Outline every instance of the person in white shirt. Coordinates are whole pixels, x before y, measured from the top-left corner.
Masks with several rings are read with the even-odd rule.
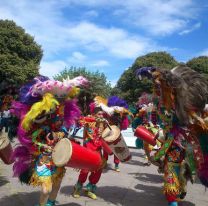
[[[2,127],[5,127],[5,132],[8,132],[9,126],[9,120],[11,116],[10,110],[9,109],[5,109],[7,110],[4,110],[2,114],[2,118],[1,123],[2,121],[1,125],[2,123]]]

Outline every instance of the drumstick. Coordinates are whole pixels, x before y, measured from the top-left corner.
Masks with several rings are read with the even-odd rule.
[[[106,122],[107,126],[111,131],[112,129],[107,119],[103,118],[97,118],[98,121],[102,122]]]
[[[110,125],[106,119],[107,128],[108,127],[111,131],[112,129]]]

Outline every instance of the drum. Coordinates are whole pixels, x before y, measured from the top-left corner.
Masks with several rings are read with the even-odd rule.
[[[102,166],[102,159],[100,153],[93,151],[90,150],[73,142],[66,138],[63,138],[56,144],[53,150],[52,154],[52,158],[55,165],[59,167],[65,166],[80,169],[87,169],[90,171],[94,171],[98,169]]]
[[[12,159],[13,151],[13,150],[9,140],[6,133],[3,131],[1,132],[0,133],[0,159],[2,159],[2,161],[6,164],[12,164],[14,161],[13,157]]]
[[[128,147],[127,146],[125,141],[121,133],[119,128],[117,126],[113,125],[112,127],[111,125],[111,129],[108,127],[104,130],[102,134],[102,138],[106,141],[112,151],[121,162],[123,162],[128,161],[131,157],[131,155]]]
[[[109,155],[112,155],[113,153],[113,152],[109,146],[104,139],[101,138],[102,146],[103,150]]]
[[[153,146],[157,145],[156,144],[156,142],[155,135],[152,133],[147,129],[143,126],[138,126],[135,131],[134,135],[139,138],[143,140],[149,144]]]

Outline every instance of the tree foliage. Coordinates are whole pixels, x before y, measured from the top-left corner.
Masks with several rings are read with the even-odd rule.
[[[194,70],[202,74],[208,79],[208,56],[201,56],[194,58],[190,60],[186,63],[187,65],[188,66]]]
[[[89,105],[93,100],[93,98],[97,95],[104,97],[108,97],[110,95],[111,87],[110,83],[107,80],[106,76],[98,71],[94,72],[89,71],[84,67],[78,68],[74,67],[70,67],[69,69],[66,68],[53,78],[60,81],[67,78],[68,77],[71,79],[78,76],[82,76],[88,79],[89,83],[90,83],[88,87],[84,89],[81,89],[81,91],[78,97],[78,102],[84,116],[90,113],[90,110]]]
[[[16,25],[15,22],[8,20],[0,20],[0,87],[5,88],[9,85],[13,85],[16,87],[18,87],[25,82],[30,79],[39,74],[39,66],[42,56],[42,51],[40,46],[35,42],[33,37],[26,33],[24,29]]]
[[[151,83],[148,79],[144,79],[141,81],[136,77],[135,73],[138,68],[145,67],[158,67],[167,69],[171,69],[177,65],[178,64],[176,60],[169,54],[165,52],[154,52],[137,58],[131,67],[125,71],[124,72],[121,76],[117,83],[117,84],[114,89],[113,87],[112,94],[118,93],[121,98],[122,98],[128,101],[128,103],[132,104],[136,102],[138,98],[143,92],[147,92],[147,93],[151,92],[152,88],[152,84]]]

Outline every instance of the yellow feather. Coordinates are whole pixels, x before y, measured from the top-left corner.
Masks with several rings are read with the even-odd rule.
[[[69,98],[73,98],[79,94],[80,90],[79,88],[75,87],[71,88],[71,89],[68,95]]]
[[[25,116],[22,122],[22,127],[27,131],[29,131],[33,122],[39,115],[43,113],[43,112],[48,113],[52,110],[56,109],[56,105],[57,107],[59,104],[59,102],[55,99],[53,95],[49,93],[44,94],[44,95],[42,100],[32,105],[31,109],[30,110]]]
[[[103,104],[107,105],[107,99],[104,98],[100,96],[96,96],[94,99],[97,104],[103,103]]]

